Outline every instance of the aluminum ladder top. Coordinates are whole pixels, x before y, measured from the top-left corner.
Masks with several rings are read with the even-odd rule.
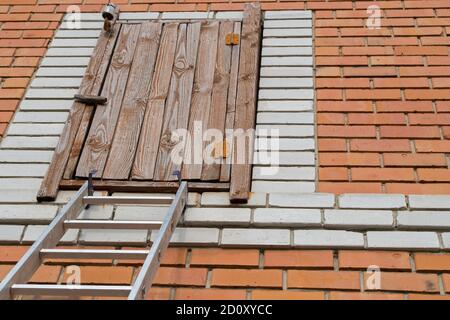
[[[7,275],[0,285],[0,300],[11,299],[19,295],[47,295],[72,297],[89,296],[101,296],[110,297],[117,296],[128,297],[128,300],[138,300],[146,297],[175,228],[186,207],[188,190],[186,182],[181,182],[175,197],[166,196],[152,197],[98,197],[93,195],[90,183],[86,182],[69,202],[62,209],[43,233]],[[57,259],[71,258],[76,259],[145,259],[140,272],[131,286],[85,285],[49,285],[27,284],[34,273],[41,265],[44,259]],[[112,229],[159,230],[158,235],[149,250],[93,250],[53,249],[59,242],[67,229]],[[102,205],[104,204],[125,204],[170,205],[167,214],[162,222],[150,221],[119,221],[97,220],[76,220],[85,207],[92,205]]]

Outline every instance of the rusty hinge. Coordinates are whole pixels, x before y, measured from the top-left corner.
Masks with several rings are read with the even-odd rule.
[[[239,39],[240,39],[238,34],[234,33],[230,33],[228,34],[227,34],[225,42],[226,42],[226,45],[238,45],[239,43]]]

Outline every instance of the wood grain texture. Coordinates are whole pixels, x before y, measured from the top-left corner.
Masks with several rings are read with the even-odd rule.
[[[119,37],[116,49],[114,53],[101,95],[108,98],[108,102],[106,105],[97,107],[84,148],[79,161],[76,173],[76,177],[87,177],[92,170],[96,170],[95,178],[102,177],[105,165],[110,149],[115,129],[125,93],[125,90],[132,63],[141,25],[123,25],[121,33]]]
[[[228,156],[222,163],[220,171],[220,181],[223,182],[230,181],[232,159],[233,149],[233,135],[231,131],[234,127],[234,123],[236,104],[237,88],[239,68],[240,51],[240,44],[233,46],[232,53],[232,58],[230,72],[230,79],[228,95],[227,102],[227,111],[225,128],[226,140],[227,145],[229,149],[228,152]],[[241,35],[241,22],[234,22],[234,33]]]
[[[174,61],[177,42],[178,27],[179,23],[170,23],[164,25],[163,31],[151,87],[151,92],[144,118],[131,176],[136,180],[151,180],[153,178],[158,152],[164,113],[164,109],[169,91],[170,83]]]
[[[234,129],[246,131],[255,127],[256,109],[258,82],[259,61],[261,41],[261,9],[259,3],[245,4],[243,23],[242,25],[241,52],[239,70],[235,122]],[[248,200],[251,187],[251,182],[253,155],[254,137],[250,137],[246,142],[246,147],[237,149],[236,139],[233,144],[233,160],[240,159],[245,160],[241,163],[233,163],[232,167],[230,193],[230,201],[235,202],[245,202]],[[244,152],[246,154],[238,154]]]
[[[159,181],[172,181],[178,178],[172,174],[176,170],[181,170],[181,164],[184,153],[185,139],[178,140],[174,135],[176,129],[187,129],[193,85],[194,74],[197,58],[197,53],[199,45],[200,31],[201,24],[198,22],[187,24],[180,24],[176,54],[169,93],[164,114],[164,119],[156,167],[155,169],[154,180]],[[172,152],[178,154],[181,161],[175,161]]]
[[[199,48],[195,76],[188,130],[191,138],[186,145],[182,174],[182,179],[189,180],[200,179],[201,177],[203,158],[203,134],[206,130],[210,111],[212,90],[214,81],[214,73],[216,62],[218,40],[219,22],[215,21],[202,22]]]
[[[77,102],[75,102],[72,107],[68,118],[55,151],[50,165],[44,178],[37,196],[37,201],[52,201],[56,198],[59,187],[72,147],[83,117],[85,105]],[[102,33],[99,38],[98,42],[88,66],[80,87],[79,94],[100,94],[103,81],[97,80],[104,78],[110,62],[110,58],[114,49],[120,30],[120,26],[116,25],[113,33]]]
[[[206,127],[209,129],[214,129],[220,131],[220,137],[209,137],[204,146],[204,152],[211,155],[211,163],[204,159],[201,176],[201,180],[206,181],[219,180],[220,176],[221,163],[223,162],[223,158],[213,158],[214,149],[208,151],[208,146],[215,146],[224,142],[224,133],[227,109],[227,101],[229,88],[232,51],[232,46],[226,44],[225,39],[228,35],[234,31],[234,22],[221,22],[219,31],[218,46],[216,64],[214,74],[214,80],[211,98],[211,106],[209,116]],[[219,138],[219,140],[213,140]]]
[[[129,178],[141,132],[141,127],[150,93],[151,86],[154,68],[158,50],[162,24],[155,22],[149,22],[142,24],[133,62],[129,77],[124,99],[115,132],[110,152],[103,175],[103,179],[110,179],[125,180]]]

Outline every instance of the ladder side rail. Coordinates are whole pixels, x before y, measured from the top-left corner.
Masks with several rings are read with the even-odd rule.
[[[153,280],[160,265],[162,256],[163,256],[169,245],[170,240],[175,229],[186,206],[188,194],[187,182],[181,182],[179,188],[160,229],[157,237],[153,243],[149,253],[134,283],[133,288],[128,296],[128,300],[140,300],[144,299],[148,291],[151,287]]]
[[[13,299],[13,294],[10,288],[15,284],[27,283],[31,277],[41,264],[40,254],[40,250],[56,246],[65,233],[64,221],[68,219],[75,219],[81,212],[84,207],[83,202],[83,197],[87,196],[88,188],[88,183],[86,182],[77,193],[61,210],[46,229],[11,270],[0,284],[0,300]]]

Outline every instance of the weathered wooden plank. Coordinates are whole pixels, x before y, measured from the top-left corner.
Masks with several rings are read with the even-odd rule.
[[[107,97],[109,102],[106,105],[98,106],[93,119],[86,142],[84,147],[77,167],[76,177],[87,177],[92,170],[96,170],[95,177],[101,177],[103,173],[105,164],[108,156],[121,107],[130,70],[133,59],[137,41],[140,31],[141,25],[123,25],[118,41],[104,85],[102,92],[102,96]]]
[[[106,181],[100,180],[93,180],[94,190],[114,192],[126,192],[149,193],[175,193],[179,186],[178,182],[171,181],[167,182],[143,181],[118,181],[110,180]],[[230,185],[229,183],[193,182],[189,182],[189,192],[224,192],[229,191]],[[61,190],[78,190],[84,182],[83,180],[61,180]]]
[[[241,49],[238,83],[237,97],[234,129],[246,131],[255,127],[256,107],[258,81],[259,61],[261,37],[261,8],[259,3],[245,4],[243,23],[242,26]],[[239,148],[239,138],[233,142],[233,162],[231,174],[230,201],[235,202],[240,202],[248,200],[251,187],[251,181],[253,154],[254,137],[246,139],[245,134],[240,137],[245,139],[244,148]]]
[[[196,63],[199,44],[201,22],[187,24],[181,24],[179,30],[178,41],[169,94],[166,104],[164,115],[164,119],[157,161],[155,169],[154,180],[159,181],[169,181],[178,179],[172,174],[176,170],[180,170],[184,153],[185,139],[176,139],[175,130],[180,129],[187,129],[192,94],[194,74]],[[179,155],[179,159],[173,156],[172,153]]]
[[[218,130],[217,133],[221,133],[221,137],[208,137],[212,140],[207,141],[205,148],[208,145],[214,148],[219,145],[223,148],[225,123],[227,110],[227,102],[229,87],[232,50],[233,46],[227,45],[224,41],[228,34],[234,31],[234,22],[222,22],[220,25],[217,57],[215,70],[213,87],[211,99],[211,105],[207,128]],[[208,159],[204,159],[201,177],[201,180],[206,181],[219,180],[220,176],[221,163],[224,158],[214,158],[215,149],[204,149],[211,157],[209,163]],[[219,139],[218,141],[214,139]]]
[[[87,133],[88,132],[94,110],[94,106],[86,106],[83,115],[79,128],[74,141],[64,173],[63,178],[65,179],[69,179],[73,178],[80,154],[84,144]]]
[[[125,95],[110,152],[103,175],[103,179],[112,179],[125,180],[129,178],[141,131],[141,127],[149,97],[155,63],[158,51],[162,24],[155,22],[149,22],[142,24],[135,55],[129,77]]]
[[[229,148],[228,152],[228,156],[223,162],[221,167],[220,178],[220,182],[226,182],[230,181],[231,170],[233,143],[232,129],[234,128],[234,123],[236,103],[237,90],[238,74],[239,70],[240,48],[240,44],[233,46],[229,88],[227,104],[227,111],[225,128],[226,138],[227,147]],[[234,33],[241,35],[241,23],[237,21],[234,25]]]
[[[219,22],[215,21],[209,21],[202,24],[197,62],[191,106],[188,129],[191,139],[187,141],[183,163],[182,178],[192,180],[201,178],[203,159],[203,134],[207,128],[207,124],[209,116],[211,103],[211,97],[214,80],[214,71],[216,63],[218,40]]]
[[[103,105],[107,102],[107,98],[105,97],[90,95],[83,95],[77,94],[75,95],[74,96],[74,100],[78,102],[90,105]]]
[[[145,113],[142,127],[131,175],[132,179],[141,180],[149,180],[153,179],[159,144],[166,100],[168,95],[177,41],[178,23],[165,24],[162,35],[152,83],[149,101]]]
[[[42,183],[37,196],[37,201],[52,201],[56,198],[59,186],[61,180],[78,130],[83,117],[84,112],[86,105],[76,102],[73,105],[57,146],[55,150],[51,164]],[[88,66],[79,91],[80,94],[100,94],[102,81],[97,80],[104,78],[110,62],[110,58],[116,43],[120,30],[119,24],[113,33],[102,33],[99,38],[98,42]]]

